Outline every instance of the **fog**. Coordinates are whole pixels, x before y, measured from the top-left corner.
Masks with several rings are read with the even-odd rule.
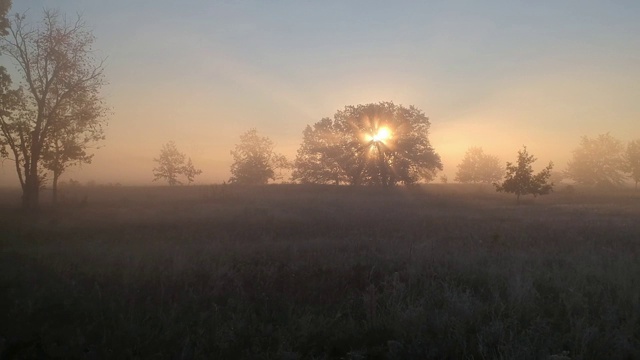
[[[15,1],[11,13],[29,11],[29,16],[37,18],[42,7],[60,6],[61,12],[82,14],[97,36],[95,47],[107,60],[104,98],[111,110],[105,140],[98,144],[92,164],[70,169],[60,179],[138,185],[153,183],[151,170],[162,144],[172,140],[203,172],[195,183],[218,183],[229,179],[230,152],[242,132],[254,127],[275,142],[276,150],[294,159],[305,126],[332,115],[344,106],[388,101],[421,109],[431,120],[431,142],[444,164],[444,173],[452,180],[459,161],[470,146],[482,146],[487,153],[497,155],[505,162],[513,160],[523,144],[539,159],[539,167],[552,160],[561,171],[582,135],[593,136],[607,132],[624,141],[640,137],[640,67],[640,45],[633,35],[640,33],[637,21],[638,6],[597,3],[576,6],[551,4],[517,5],[506,2],[489,6],[471,3],[391,4],[349,3],[315,4],[288,2],[267,5],[256,2],[206,4],[186,1],[180,9],[168,2],[154,2],[152,7],[125,2],[91,3],[70,0],[60,4],[37,0]],[[0,185],[18,185],[13,162],[5,160],[0,168]],[[7,58],[0,61],[9,67]]]

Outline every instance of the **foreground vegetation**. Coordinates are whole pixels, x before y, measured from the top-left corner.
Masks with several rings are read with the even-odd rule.
[[[490,188],[438,185],[382,192],[346,187],[281,186],[242,188],[230,186],[164,188],[119,188],[85,189],[66,194],[67,207],[44,211],[34,220],[15,212],[16,203],[5,204],[0,213],[0,358],[41,358],[116,359],[130,358],[373,359],[496,359],[640,359],[640,193],[624,192],[602,195],[580,191],[556,193],[516,206],[513,197],[494,193]],[[12,200],[10,191],[1,198]]]

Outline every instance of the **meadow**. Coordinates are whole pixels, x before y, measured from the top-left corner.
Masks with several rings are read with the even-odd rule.
[[[19,212],[19,192],[4,189],[0,195],[0,359],[518,359],[639,359],[640,351],[640,191],[622,190],[599,193],[587,189],[559,190],[547,196],[525,199],[518,206],[513,195],[497,194],[490,187],[432,184],[412,188],[380,189],[325,186],[271,185],[262,187],[210,186],[156,187],[81,187],[66,190],[58,209],[45,208],[34,218]]]

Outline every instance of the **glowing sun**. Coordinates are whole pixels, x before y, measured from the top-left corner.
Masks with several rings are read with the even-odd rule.
[[[389,129],[385,127],[383,127],[378,129],[377,133],[372,136],[371,139],[374,142],[383,142],[391,137],[391,133]]]

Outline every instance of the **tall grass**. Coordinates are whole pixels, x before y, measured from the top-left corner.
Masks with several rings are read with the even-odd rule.
[[[495,194],[490,190],[450,185],[388,191],[326,187],[274,186],[252,188],[214,187],[92,189],[87,206],[44,211],[37,220],[27,220],[6,206],[1,215],[2,234],[0,259],[0,352],[2,358],[68,358],[91,359],[153,358],[182,359],[212,358],[289,359],[561,359],[640,359],[640,215],[640,196],[631,192],[622,194],[556,193],[517,207],[513,198]]]

